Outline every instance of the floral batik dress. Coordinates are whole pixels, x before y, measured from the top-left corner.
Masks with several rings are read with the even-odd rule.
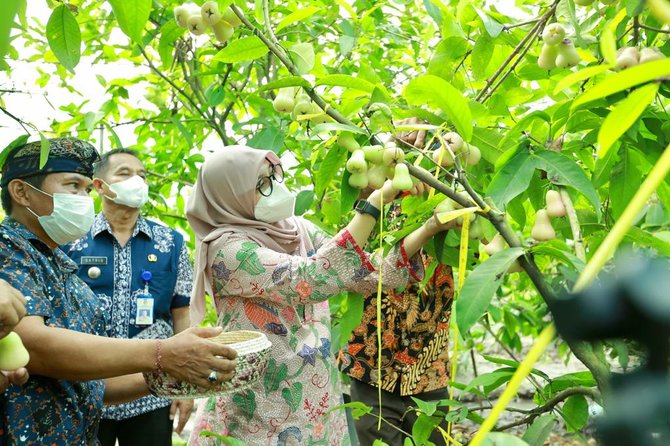
[[[350,444],[344,411],[330,409],[342,403],[339,376],[331,349],[330,313],[327,298],[346,290],[366,295],[376,290],[380,260],[362,251],[346,229],[328,240],[311,225],[302,220],[307,229],[296,255],[284,254],[265,248],[242,236],[233,236],[217,251],[211,267],[212,285],[220,325],[226,330],[256,330],[265,333],[273,345],[265,374],[256,384],[246,390],[208,399],[198,410],[189,445],[217,445],[215,438],[199,436],[203,430],[240,439],[251,446],[318,445],[342,446]],[[404,286],[411,280],[419,280],[424,271],[419,257],[408,259],[401,241],[381,262],[383,283],[386,289]]]

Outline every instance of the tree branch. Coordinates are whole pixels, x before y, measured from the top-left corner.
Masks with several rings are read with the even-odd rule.
[[[640,33],[640,27],[639,16],[636,15],[633,19],[633,36],[634,44],[637,45],[639,41]]]
[[[164,80],[182,96],[187,100],[194,109],[205,121],[210,123],[211,127],[215,130],[225,145],[227,139],[225,134],[216,121],[214,117],[209,116],[193,99],[189,94],[188,94],[174,82],[170,79],[155,66],[144,49],[140,45],[138,47],[148,64],[151,70]],[[182,64],[181,66],[186,80],[194,91],[197,94],[193,86],[189,80],[189,76]]]
[[[230,7],[240,19],[244,25],[252,31],[257,37],[261,39],[268,48],[281,62],[289,71],[294,76],[300,76],[300,74],[295,66],[287,57],[284,52],[283,47],[276,45],[267,38],[261,31],[248,21],[242,12],[234,3]],[[316,93],[314,89],[310,87],[306,91],[312,100],[316,104],[337,122],[348,125],[354,126],[354,124],[343,116],[336,110],[329,105],[321,96]]]
[[[147,175],[163,179],[164,180],[171,183],[179,183],[183,185],[192,186],[195,184],[191,182],[181,178],[178,180],[171,178],[157,172],[148,170],[150,171],[147,171]]]
[[[272,28],[271,25],[269,10],[269,0],[263,0],[262,5],[263,12],[264,18],[264,22],[265,30],[273,44],[277,47],[275,48],[283,49],[283,48],[276,37]]]
[[[545,24],[554,13],[557,6],[560,0],[555,0],[548,11],[544,14],[518,44],[507,58],[487,81],[484,87],[475,98],[476,101],[484,101],[487,91],[500,75],[517,55],[519,56],[519,61],[527,51],[535,38],[541,31]],[[512,68],[518,63],[517,61]],[[518,54],[522,52],[524,53],[520,55]],[[502,78],[504,79],[507,75]]]
[[[142,47],[138,45],[138,47],[148,64],[151,69],[160,77],[164,80],[173,88],[183,96],[191,105],[206,121],[211,122],[207,114],[202,111],[197,103],[193,99],[190,95],[189,95],[181,88],[174,82],[170,79],[155,66],[145,51]]]
[[[514,24],[507,24],[503,26],[503,30],[507,31],[515,28],[524,26],[530,24],[536,23],[541,19],[534,19],[530,20]]]
[[[639,24],[638,26],[643,29],[659,33],[670,34],[670,30],[666,30],[648,26],[643,24]]]
[[[581,260],[585,262],[586,258],[585,250],[582,237],[580,224],[572,201],[565,187],[560,187],[559,191],[562,202],[566,209],[566,213],[572,232],[575,251],[576,256]]]
[[[32,128],[34,128],[35,127],[31,124],[22,120],[11,113],[6,109],[4,107],[0,106],[0,111],[1,111],[20,125],[27,134],[31,134],[31,131],[25,126],[28,126]]]
[[[568,398],[575,395],[582,395],[587,396],[596,401],[600,400],[601,396],[600,392],[596,389],[583,387],[574,387],[566,389],[558,394],[553,398],[549,400],[544,404],[528,411],[529,415],[520,420],[501,426],[495,428],[494,431],[503,431],[515,427],[531,423],[535,418],[544,413],[552,411],[556,405],[562,402]]]
[[[472,189],[466,179],[460,177],[458,180],[465,188],[470,195],[468,196],[456,192],[433,177],[429,172],[422,168],[409,163],[405,163],[408,167],[410,174],[444,194],[464,207],[470,207],[473,201],[482,209],[490,209],[486,212],[479,212],[493,224],[501,235],[506,241],[510,247],[522,247],[522,243],[514,232],[506,222],[504,214],[487,203]],[[549,288],[542,275],[530,254],[527,253],[519,257],[519,261],[540,294],[546,302],[552,302],[555,298],[553,291]]]

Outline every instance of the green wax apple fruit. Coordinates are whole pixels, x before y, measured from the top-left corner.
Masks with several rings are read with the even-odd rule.
[[[0,370],[11,371],[24,367],[28,364],[30,358],[28,352],[24,346],[18,334],[14,332],[10,332],[9,334],[0,340]]]

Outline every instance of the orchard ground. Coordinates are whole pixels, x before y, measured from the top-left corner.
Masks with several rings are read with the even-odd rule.
[[[569,373],[587,371],[586,367],[571,355],[566,363],[559,355],[557,350],[553,345],[534,367],[545,373],[552,379]],[[567,432],[565,425],[559,416],[558,423],[551,434],[545,442],[545,446],[562,446],[595,445],[592,427],[587,427],[582,435]],[[475,355],[475,365],[478,376],[498,369],[502,366],[483,359],[482,354],[499,358],[508,358],[507,354],[497,344],[489,343],[481,353]],[[533,401],[534,388],[526,379],[510,404],[508,408],[523,410],[531,410],[537,406]],[[472,362],[467,350],[460,353],[457,378],[460,383],[468,383],[475,378]],[[462,400],[470,408],[476,408],[489,403],[493,406],[506,386],[501,386],[489,395],[489,399],[476,398],[473,394],[464,395]],[[452,433],[466,442],[478,430],[478,425],[466,420],[466,422],[452,425]],[[498,421],[498,425],[505,425],[521,419],[526,415],[516,412],[505,411]],[[525,338],[523,351],[517,354],[517,358],[522,359],[532,346],[531,338]],[[187,424],[181,437],[186,441],[192,429],[194,419],[193,415]],[[528,425],[522,425],[505,432],[520,436],[526,431]],[[485,417],[489,414],[490,410],[478,411],[481,416]],[[175,446],[185,444],[174,441]],[[196,405],[205,401],[199,400]],[[589,425],[594,421],[590,419]]]

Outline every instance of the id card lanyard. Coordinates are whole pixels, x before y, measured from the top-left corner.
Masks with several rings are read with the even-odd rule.
[[[144,282],[144,289],[142,293],[137,295],[137,300],[135,320],[135,325],[152,325],[154,321],[154,300],[149,291],[149,283],[152,278],[152,272],[144,270],[141,274],[141,277]]]

